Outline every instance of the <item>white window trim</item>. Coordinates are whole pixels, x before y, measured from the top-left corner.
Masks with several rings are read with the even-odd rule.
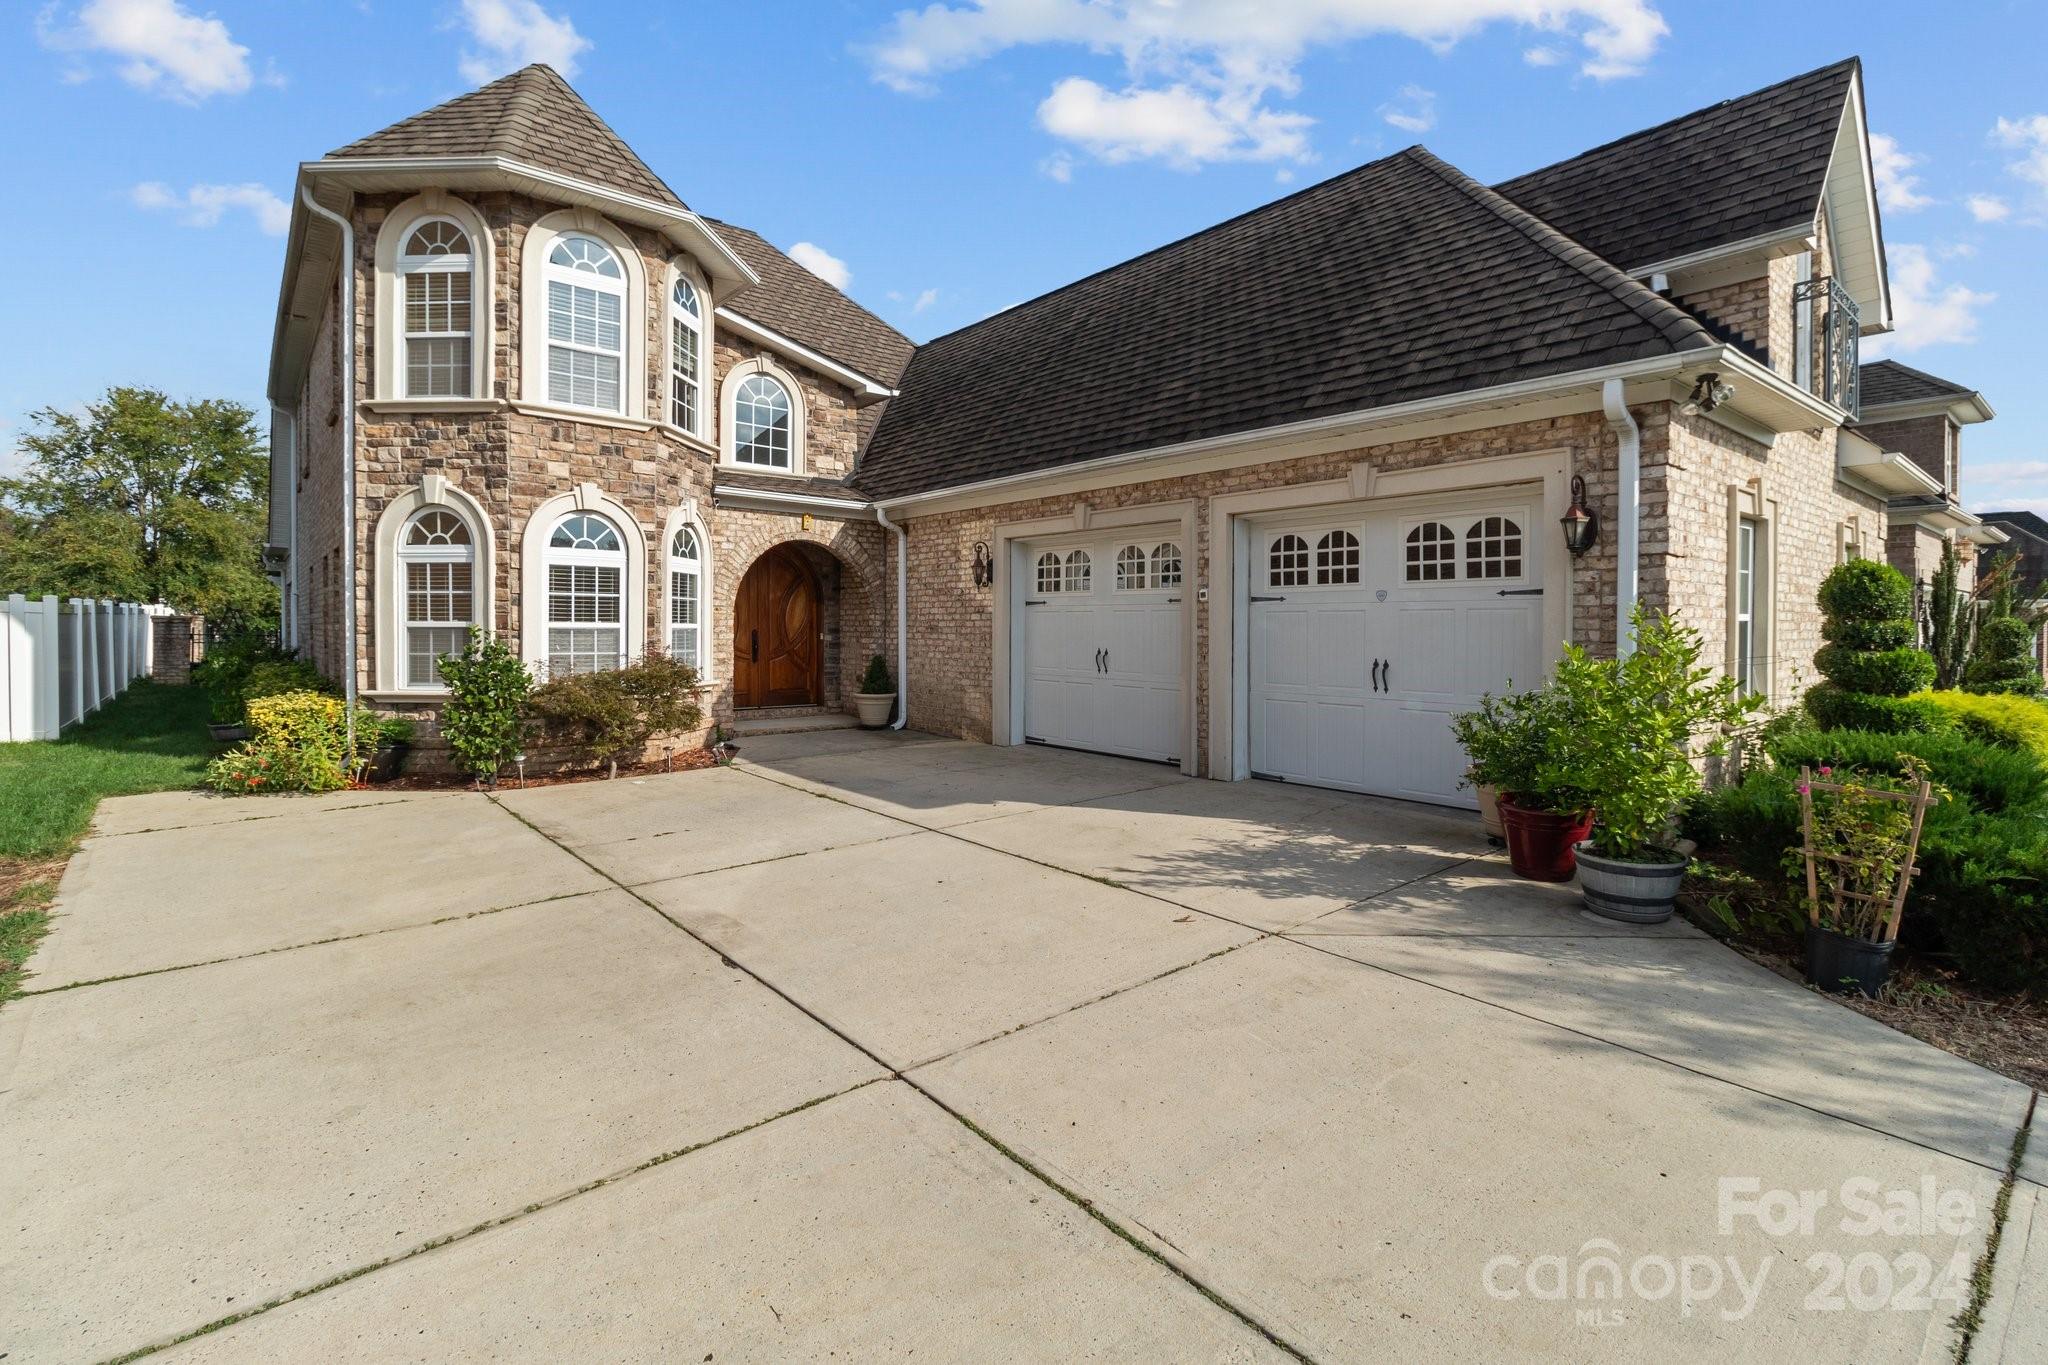
[[[712,342],[714,297],[703,274],[685,259],[670,262],[665,272],[662,291],[663,309],[663,329],[662,402],[659,419],[662,426],[708,443],[714,395]],[[676,427],[672,420],[672,395],[674,363],[674,287],[679,279],[687,281],[696,292],[699,306],[697,322],[698,340],[697,374],[698,400],[697,425],[693,428]]]
[[[757,473],[772,475],[803,476],[808,472],[807,445],[807,402],[804,388],[792,374],[766,357],[757,356],[736,364],[728,370],[720,384],[719,405],[719,459],[722,466]],[[768,376],[783,385],[791,401],[791,469],[783,470],[756,464],[739,462],[736,458],[735,398],[740,385],[746,378],[757,374]]]
[[[1756,693],[1769,702],[1779,695],[1775,630],[1777,613],[1776,536],[1776,507],[1754,483],[1729,487],[1725,566],[1726,594],[1724,671],[1730,678],[1741,678],[1738,625],[1739,609],[1738,567],[1741,526],[1746,521],[1752,524],[1754,536],[1751,621],[1751,655],[1757,662]]]
[[[377,692],[413,696],[446,696],[446,689],[406,687],[404,666],[405,600],[398,539],[413,516],[428,507],[444,507],[460,515],[469,526],[475,555],[472,584],[474,621],[488,630],[495,628],[494,599],[496,548],[489,518],[477,500],[439,475],[429,474],[419,486],[396,496],[380,514],[375,533],[373,644],[375,656],[375,683]]]
[[[546,575],[548,541],[561,518],[579,511],[600,513],[619,529],[626,558],[622,584],[621,623],[621,663],[629,663],[645,654],[648,621],[647,610],[648,553],[643,531],[636,517],[622,504],[593,485],[585,482],[540,504],[530,516],[521,539],[520,654],[539,679],[545,677],[549,662]]]
[[[714,680],[719,651],[715,646],[713,576],[714,555],[712,542],[695,500],[691,499],[671,512],[665,522],[661,543],[662,563],[662,645],[665,650],[669,643],[672,581],[669,566],[669,549],[677,533],[686,525],[696,532],[700,551],[698,572],[699,644],[698,672],[700,683],[709,684]]]
[[[494,246],[485,220],[471,205],[440,190],[429,190],[393,208],[378,231],[375,247],[374,352],[373,401],[393,405],[482,401],[491,398],[495,357],[493,296]],[[422,223],[431,219],[448,219],[466,232],[472,242],[471,355],[470,393],[463,395],[410,399],[405,395],[403,282],[397,268],[404,244]]]
[[[646,313],[649,297],[646,263],[629,238],[612,223],[588,209],[560,210],[538,219],[528,231],[522,251],[521,312],[527,324],[521,327],[519,399],[521,403],[570,417],[585,416],[598,420],[623,418],[652,423],[646,409],[649,385]],[[548,329],[546,324],[548,259],[556,240],[567,234],[586,234],[607,244],[620,261],[624,274],[624,350],[621,379],[623,410],[553,403],[548,396]]]

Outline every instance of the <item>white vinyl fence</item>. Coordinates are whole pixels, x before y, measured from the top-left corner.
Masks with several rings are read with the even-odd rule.
[[[52,596],[30,599],[15,593],[0,603],[0,741],[48,740],[122,693],[135,679],[148,676],[152,665],[152,617],[173,614],[169,607]]]

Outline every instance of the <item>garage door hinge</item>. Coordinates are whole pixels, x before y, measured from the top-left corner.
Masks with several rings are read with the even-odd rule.
[[[1256,779],[1280,782],[1285,782],[1287,779],[1281,775],[1250,770],[1250,776]]]
[[[1047,605],[1048,601],[1044,599],[1027,599],[1024,603],[1025,606]]]
[[[1281,602],[1287,600],[1284,596],[1271,596],[1251,595],[1247,600],[1252,603],[1275,602]]]
[[[1535,588],[1513,589],[1502,589],[1498,591],[1497,596],[1516,596],[1543,595],[1544,589],[1540,587]]]

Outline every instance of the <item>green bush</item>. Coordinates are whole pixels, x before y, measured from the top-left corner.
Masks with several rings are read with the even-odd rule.
[[[462,767],[482,778],[494,776],[520,751],[525,731],[524,705],[533,687],[528,667],[503,642],[480,627],[473,627],[460,653],[440,657],[439,668],[450,695],[441,715],[440,729]]]
[[[1822,646],[1815,658],[1816,666],[1826,678],[1847,692],[1888,697],[1900,697],[1927,689],[1934,681],[1936,669],[1933,657],[1918,648],[1876,649],[1854,649],[1846,645],[1830,643]]]
[[[881,654],[874,654],[870,659],[859,687],[859,693],[871,695],[891,694],[896,690],[887,662]]]
[[[1843,563],[1829,573],[1818,590],[1818,603],[1828,623],[1823,632],[1828,641],[1850,642],[1833,631],[1845,630],[1853,633],[1886,622],[1907,622],[1909,633],[1913,609],[1913,594],[1910,582],[1896,569],[1873,560],[1857,558]],[[1857,644],[1859,648],[1890,646]]]
[[[1890,696],[1846,690],[1831,681],[1815,685],[1805,694],[1804,703],[1812,720],[1824,730],[1849,729],[1891,734],[1938,731],[1949,728],[1949,716],[1939,705],[1919,696]]]
[[[246,686],[254,670],[265,664],[298,662],[295,654],[272,646],[264,635],[256,632],[240,632],[210,644],[203,659],[192,667],[191,680],[208,695],[211,722],[221,725],[241,724],[245,719]]]
[[[1585,794],[1555,779],[1576,738],[1562,695],[1551,688],[1502,696],[1484,695],[1476,710],[1452,717],[1452,733],[1468,756],[1467,784],[1488,787],[1528,807],[1564,813],[1587,810],[1591,804]]]
[[[208,769],[207,782],[217,790],[246,793],[332,791],[346,786],[357,765],[356,753],[364,747],[363,736],[375,736],[379,723],[376,715],[362,710],[356,714],[357,749],[350,748],[345,702],[323,692],[305,690],[252,699],[248,705],[251,739],[216,760]]]
[[[597,762],[611,764],[615,774],[618,758],[637,756],[654,736],[696,730],[703,716],[697,701],[699,682],[695,668],[658,652],[652,652],[621,669],[557,677],[533,691],[527,702],[528,715],[549,740],[569,744]]]
[[[1940,707],[1965,733],[1991,743],[2027,750],[2048,764],[2048,701],[2012,695],[1982,695],[1953,691],[1938,691],[1925,694],[1925,699]]]
[[[240,688],[245,710],[249,702],[262,698],[300,691],[333,693],[338,690],[309,662],[294,658],[266,660],[258,663],[250,669]]]
[[[2048,798],[2048,769],[2035,755],[1958,732],[1886,734],[1849,730],[1792,732],[1773,738],[1766,746],[1769,756],[1783,771],[1796,772],[1802,765],[1815,769],[1825,766],[1896,777],[1905,775],[1900,755],[1909,754],[1928,763],[1930,779],[1979,811],[1996,812],[2022,809]]]
[[[2032,656],[2033,628],[2019,617],[2003,616],[1985,621],[1980,627],[1976,654],[1965,670],[1962,686],[1964,691],[1980,694],[2011,694],[2031,696],[2042,691],[2042,675]]]
[[[2048,993],[2048,809],[2039,806],[1995,816],[1930,816],[1920,866],[1909,901],[1934,924],[1944,948],[1970,978],[1993,989]]]

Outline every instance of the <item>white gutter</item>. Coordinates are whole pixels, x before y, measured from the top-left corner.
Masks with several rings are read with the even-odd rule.
[[[897,396],[898,391],[811,348],[729,308],[721,306],[714,309],[714,316],[740,334],[770,349],[775,350],[855,389],[862,405]]]
[[[281,587],[281,600],[291,619],[290,632],[280,631],[280,645],[296,650],[302,630],[296,597],[296,578],[298,533],[296,513],[296,493],[298,462],[298,432],[295,414],[281,405],[272,403],[274,432],[280,424],[287,435],[284,454],[285,528],[286,566]],[[276,499],[276,453],[273,449],[272,501]]]
[[[907,532],[905,528],[891,522],[883,508],[877,505],[875,509],[876,520],[885,528],[894,532],[897,540],[896,609],[897,643],[897,718],[890,726],[891,731],[901,731],[907,723],[908,672],[907,649]]]
[[[345,730],[350,755],[355,753],[355,715],[358,699],[355,502],[355,421],[354,272],[355,264],[353,227],[349,220],[317,203],[310,186],[301,186],[301,199],[308,211],[336,225],[342,237],[338,276],[341,337],[340,350],[340,413],[342,458],[342,535],[344,550],[342,594],[345,714]]]
[[[733,485],[718,486],[714,484],[713,495],[720,502],[742,503],[746,502],[811,509],[835,515],[865,511],[872,505],[865,499],[844,499],[798,492],[788,492]]]
[[[1616,530],[1617,540],[1617,657],[1625,658],[1635,651],[1631,617],[1639,593],[1640,429],[1626,405],[1623,381],[1617,378],[1604,381],[1601,398],[1607,422],[1617,435],[1619,451]]]

